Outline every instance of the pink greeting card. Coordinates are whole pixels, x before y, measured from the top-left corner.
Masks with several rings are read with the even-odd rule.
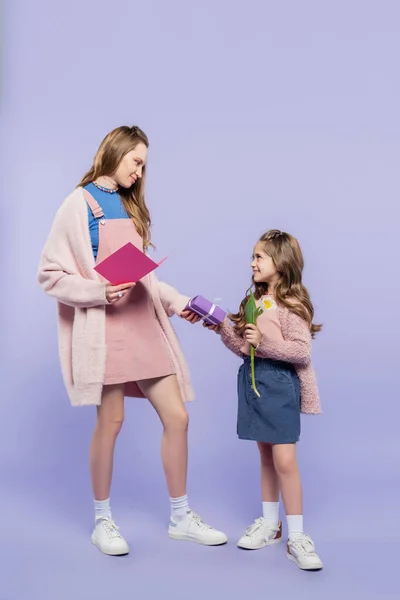
[[[113,285],[118,285],[133,282],[137,282],[148,274],[153,271],[167,259],[165,258],[158,263],[155,262],[130,242],[119,249],[104,260],[95,266],[95,270]]]

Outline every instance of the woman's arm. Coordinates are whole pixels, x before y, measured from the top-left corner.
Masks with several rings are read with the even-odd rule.
[[[188,303],[190,299],[190,297],[180,294],[176,289],[169,285],[156,279],[157,287],[160,298],[165,311],[170,318],[175,314],[179,316],[181,315]]]
[[[71,195],[60,208],[56,215],[40,259],[38,278],[39,283],[45,292],[64,304],[74,307],[88,308],[107,304],[106,293],[106,284],[92,279],[87,279],[81,275],[80,270],[90,272],[93,267],[89,264],[87,243],[79,216],[80,207],[77,203],[76,196]],[[84,269],[79,268],[81,260],[84,264]]]

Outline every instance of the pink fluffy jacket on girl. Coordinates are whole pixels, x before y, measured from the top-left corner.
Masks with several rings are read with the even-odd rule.
[[[38,280],[45,292],[57,300],[58,308],[58,331],[61,368],[64,382],[72,405],[100,405],[106,365],[105,320],[106,294],[106,285],[94,269],[95,261],[92,250],[88,225],[87,205],[81,188],[77,188],[68,197],[57,212],[40,260]],[[156,313],[167,340],[184,402],[192,400],[194,395],[187,366],[176,335],[168,317],[179,314],[184,310],[189,298],[178,293],[174,288],[157,280],[153,272],[150,276],[152,297]]]
[[[306,322],[297,315],[290,311],[285,307],[278,307],[278,315],[282,331],[283,341],[270,340],[264,336],[256,353],[257,357],[292,363],[295,367],[300,382],[301,398],[300,412],[311,414],[318,414],[322,412],[316,379],[311,360],[311,332]],[[226,347],[239,356],[243,357],[242,350],[245,341],[235,330],[231,323],[225,318],[221,331],[221,338]]]

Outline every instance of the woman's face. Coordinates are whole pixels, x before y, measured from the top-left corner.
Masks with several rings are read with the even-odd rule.
[[[134,150],[131,151],[126,154],[119,165],[113,176],[118,186],[128,189],[135,183],[137,179],[142,177],[143,167],[145,166],[147,158],[147,148],[143,143],[139,143]]]

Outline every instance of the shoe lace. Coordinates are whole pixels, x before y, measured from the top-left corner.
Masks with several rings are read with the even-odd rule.
[[[102,524],[105,531],[107,535],[110,539],[115,538],[121,538],[121,536],[119,532],[119,528],[112,519],[108,518],[104,518],[103,520],[102,518]]]
[[[309,536],[305,534],[301,534],[303,535],[297,539],[293,540],[293,545],[300,551],[309,555],[311,555],[315,554],[315,546],[313,542]]]
[[[208,530],[212,529],[212,527],[204,522],[199,515],[198,516],[195,512],[191,511],[190,514],[191,519],[192,519],[201,530]]]
[[[256,519],[254,523],[247,528],[245,532],[245,535],[251,538],[255,536],[263,525],[263,519],[264,518],[260,517]]]

